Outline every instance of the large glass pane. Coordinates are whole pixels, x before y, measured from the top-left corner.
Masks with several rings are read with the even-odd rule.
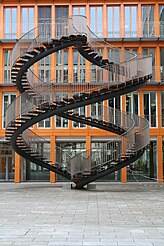
[[[157,103],[156,96],[157,98],[156,92],[144,92],[144,117],[148,120],[149,120],[151,128],[152,127],[157,127]]]
[[[7,39],[15,39],[16,37],[16,31],[17,21],[16,23],[17,19],[17,9],[15,8],[5,8],[4,13],[4,37]]]
[[[86,143],[84,142],[77,142],[66,141],[62,142],[57,142],[56,145],[57,146],[56,151],[56,161],[59,163],[63,163],[63,168],[66,168],[67,163],[69,163],[69,158],[74,156],[86,150]],[[68,180],[57,174],[57,179],[58,181],[62,180],[64,181],[68,181]]]
[[[164,127],[164,92],[161,92],[161,110],[162,120],[161,118],[162,122],[162,127]]]
[[[105,158],[110,159],[111,151],[111,149],[110,149],[108,144],[104,144],[106,143],[101,141],[102,142],[94,141],[96,142],[92,142],[92,149],[94,152],[94,154],[92,158],[92,162],[100,162],[98,161],[102,160],[104,153],[105,151],[105,155],[106,155],[110,156]],[[121,171],[119,170],[109,175],[107,175],[103,177],[98,181],[120,181],[121,179]]]
[[[137,7],[135,6],[125,6],[125,36],[128,37],[136,37],[137,33]]]
[[[67,17],[68,15],[68,6],[56,6],[55,9],[55,16],[56,20],[57,20],[62,17]]]
[[[144,37],[149,37],[154,36],[154,6],[150,6],[146,5],[147,6],[142,6],[142,33]]]
[[[9,144],[6,143],[2,141],[0,141],[0,164],[1,162],[0,169],[0,181],[13,181],[14,179],[14,167],[15,163],[14,152]]]
[[[152,69],[153,67],[152,72],[152,78],[149,80],[153,82],[155,81],[155,71],[156,73],[155,64],[155,48],[143,48],[142,51],[143,55],[151,55],[152,57]]]
[[[42,167],[26,160],[26,180],[28,180],[33,181],[31,180],[40,181],[49,181],[50,177],[50,171],[45,168]],[[42,154],[46,153],[46,156],[49,160],[50,156],[50,143],[46,142],[45,143],[41,142],[37,142],[39,143],[33,143],[33,147],[38,149],[40,150]]]
[[[90,7],[90,27],[91,29],[97,36],[102,37],[102,22],[103,24],[102,15],[102,7]]]
[[[85,12],[85,7],[73,7],[73,15],[81,15],[85,16],[86,15]]]
[[[135,181],[133,182],[140,181],[144,181],[144,182],[148,181],[152,182],[153,181],[157,181],[157,141],[155,140],[151,140],[150,143],[150,148],[145,151],[142,157],[135,162],[136,163],[131,164],[127,170],[128,170],[128,181]]]
[[[11,63],[11,50],[5,50],[4,53],[4,83],[10,83],[11,80],[10,79]]]
[[[134,114],[139,115],[139,105],[138,92],[132,92],[134,93],[127,94],[126,97],[126,110],[128,114],[132,114],[132,115]],[[139,126],[138,125],[138,121],[135,121],[135,127]]]
[[[161,82],[164,82],[164,48],[160,48],[160,68]]]
[[[107,7],[108,21],[108,37],[119,37],[120,35],[120,7],[116,6],[111,6],[113,7]]]
[[[159,13],[160,27],[160,36],[163,37],[164,37],[164,5],[160,5],[162,6],[159,6]]]
[[[6,124],[5,126],[5,114],[8,107],[15,99],[16,97],[16,93],[4,93],[3,96],[3,103],[2,108],[3,116],[3,120],[2,125],[3,123],[2,127],[5,128]]]
[[[34,8],[30,7],[31,8],[24,8],[23,6],[22,11],[22,35],[26,33],[34,28]],[[35,33],[31,32],[28,34],[30,35],[29,38],[32,38],[34,34]]]

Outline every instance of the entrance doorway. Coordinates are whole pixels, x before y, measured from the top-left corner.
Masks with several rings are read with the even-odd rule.
[[[11,148],[11,146],[10,146],[5,143],[0,143],[0,181],[14,181],[14,153]]]

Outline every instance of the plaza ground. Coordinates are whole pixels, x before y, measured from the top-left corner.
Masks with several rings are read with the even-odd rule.
[[[70,183],[57,183],[53,184],[47,183],[22,183],[18,184],[10,183],[0,183],[0,246],[10,245],[23,246],[37,246],[41,245],[56,246],[113,246],[164,246],[164,184],[150,183],[130,183],[126,184],[116,183],[96,183],[96,189],[80,190],[70,189]]]

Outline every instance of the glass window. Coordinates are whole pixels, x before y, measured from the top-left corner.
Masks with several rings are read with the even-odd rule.
[[[108,37],[120,37],[120,7],[118,6],[110,6],[112,7],[107,7],[107,11],[108,25]]]
[[[142,6],[142,33],[144,37],[149,37],[154,36],[154,6]]]
[[[73,69],[73,82],[76,82],[81,83],[85,82],[85,61],[84,56],[83,58],[77,50],[74,50],[73,53],[74,60]]]
[[[63,169],[67,168],[67,165],[69,169],[69,166],[70,162],[70,158],[74,157],[75,155],[80,154],[80,153],[85,151],[86,149],[86,143],[84,142],[69,142],[65,141],[63,142],[57,142],[56,145],[56,162],[62,164]],[[57,180],[66,180],[65,178],[57,174]]]
[[[31,8],[25,7],[23,7],[22,10],[22,35],[23,35],[34,28],[34,8],[30,7]],[[34,33],[32,30],[29,34],[29,37],[27,38],[33,38]]]
[[[143,48],[142,51],[143,55],[149,55],[149,53],[152,57],[152,76],[151,81],[153,81],[154,83],[155,79],[155,71],[156,73],[155,66],[155,48]]]
[[[73,110],[73,113],[76,114],[80,115],[85,117],[86,115],[86,111],[85,107],[79,107],[81,108],[77,108]],[[76,128],[83,128],[87,126],[85,124],[73,121],[73,127]]]
[[[4,25],[4,35],[6,39],[14,39],[16,38],[16,34],[17,18],[17,8],[5,8],[4,17],[5,18]]]
[[[126,111],[127,113],[139,115],[139,103],[138,96],[138,92],[132,92],[134,93],[127,94],[126,97]]]
[[[142,182],[148,181],[152,182],[153,181],[157,181],[157,141],[155,140],[150,140],[150,148],[145,151],[141,158],[140,157],[137,161],[130,165],[130,167],[126,170],[128,170],[128,174],[127,176],[129,181],[135,181],[133,182],[140,181],[144,181]]]
[[[157,97],[156,92],[144,92],[144,117],[149,121],[150,125],[150,127],[157,127]]]
[[[50,118],[46,118],[48,119],[43,120],[38,123],[38,128],[50,128],[51,124],[51,122]]]
[[[73,15],[81,15],[85,16],[86,15],[85,12],[85,7],[73,7]]]
[[[11,81],[10,75],[11,69],[11,65],[12,63],[11,58],[12,60],[11,53],[12,53],[11,50],[5,50],[4,53],[4,83],[10,83]]]
[[[162,122],[162,127],[164,127],[164,92],[161,92],[161,108]]]
[[[39,61],[39,68],[38,66],[39,71],[39,75],[40,79],[44,81],[45,82],[50,80],[50,56],[46,56],[46,57]]]
[[[51,7],[47,7],[49,6],[45,7],[38,7],[38,16],[39,30],[39,34],[45,36],[49,37],[48,36],[52,37],[51,36],[50,34],[51,32],[51,25],[50,27],[51,19]]]
[[[91,31],[99,37],[102,37],[102,25],[103,21],[102,16],[102,7],[100,6],[98,7],[90,7],[90,25]]]
[[[117,109],[120,110],[121,110],[121,97],[114,97],[116,98],[112,98],[108,100],[108,106],[114,109],[112,110],[113,114],[110,113],[110,109],[109,111],[109,115],[108,113],[109,120],[115,124],[121,125],[119,124],[121,124],[120,113],[119,115]]]
[[[45,168],[42,167],[26,160],[26,180],[35,180],[45,181],[43,180],[49,181],[50,179],[50,171]],[[36,142],[38,143],[33,143],[32,147],[39,150],[40,153],[49,160],[50,160],[50,143],[48,142]]]
[[[56,21],[60,19],[59,18],[63,17],[67,17],[68,15],[68,6],[56,6],[55,9],[55,15]]]
[[[135,6],[125,6],[125,36],[128,37],[136,37],[137,35],[137,7]]]
[[[56,82],[59,83],[68,83],[68,50],[58,50],[60,51],[56,52]]]
[[[47,7],[38,7],[38,23],[51,22],[51,7],[45,6]]]
[[[91,109],[91,117],[94,119],[103,120],[103,102],[98,102],[90,105]]]
[[[64,118],[57,115],[56,116],[56,128],[68,128],[68,120]]]
[[[163,37],[164,37],[164,5],[160,5],[162,6],[159,6],[159,14],[160,28],[160,36]]]
[[[127,94],[126,97],[126,112],[129,114],[134,114],[139,115],[139,105],[138,92],[132,92],[134,93]],[[135,122],[135,126],[138,126],[138,122],[137,119]]]
[[[8,107],[16,98],[16,93],[4,93],[3,96],[3,106],[2,110],[3,114],[3,118],[2,125],[3,123],[2,127],[4,128],[6,127],[5,120],[5,114]]]
[[[92,163],[99,164],[104,162],[104,158],[105,160],[105,162],[111,159],[111,156],[112,151],[116,151],[117,150],[121,148],[121,143],[117,142],[117,146],[116,146],[113,144],[114,149],[111,151],[111,145],[106,142],[100,142],[96,141],[98,142],[92,142]],[[119,170],[111,174],[105,176],[98,180],[105,181],[120,181],[121,179],[121,171]]]
[[[160,48],[160,68],[161,82],[164,82],[164,48]]]

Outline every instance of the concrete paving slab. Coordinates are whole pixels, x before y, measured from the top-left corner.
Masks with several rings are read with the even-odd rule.
[[[78,190],[70,189],[70,183],[58,183],[54,184],[42,183],[22,183],[18,184],[8,183],[0,183],[0,246],[10,245],[19,246],[38,246],[42,245],[53,246],[120,246],[164,246],[164,184],[150,183],[130,183],[126,184],[116,183],[96,183],[96,189]]]

